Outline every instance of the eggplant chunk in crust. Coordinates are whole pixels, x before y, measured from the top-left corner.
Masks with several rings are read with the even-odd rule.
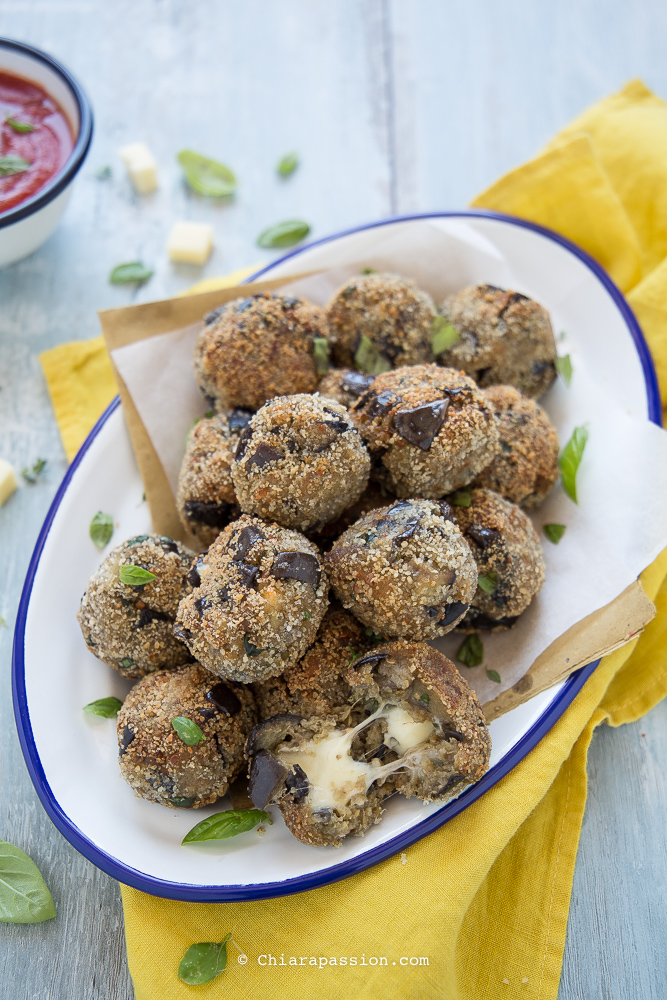
[[[251,760],[250,795],[258,809],[274,801],[279,807],[288,828],[300,841],[315,846],[339,846],[345,835],[360,834],[381,818],[383,800],[395,790],[426,800],[447,801],[482,776],[488,767],[491,743],[483,713],[474,693],[448,659],[424,643],[388,642],[356,661],[349,672],[356,725],[342,729],[333,718],[303,718],[290,714],[279,715],[255,727],[246,747]]]

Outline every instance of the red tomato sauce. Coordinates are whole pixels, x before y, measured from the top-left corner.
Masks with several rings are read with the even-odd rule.
[[[0,71],[0,213],[15,207],[41,190],[62,168],[72,152],[74,139],[69,121],[55,100],[35,82]],[[21,172],[6,176],[1,175],[2,164],[7,164],[6,157],[19,157],[30,165]],[[14,121],[14,127],[7,120]],[[10,160],[14,164],[20,161]]]

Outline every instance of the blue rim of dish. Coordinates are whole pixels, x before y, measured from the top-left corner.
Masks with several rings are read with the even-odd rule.
[[[24,647],[27,616],[32,588],[46,540],[63,498],[84,457],[104,425],[121,403],[117,396],[92,429],[68,470],[55,496],[41,530],[29,565],[17,615],[12,658],[12,696],[19,739],[29,773],[41,802],[56,827],[77,850],[97,867],[119,881],[154,896],[189,902],[226,902],[259,900],[294,894],[322,887],[356,874],[394,855],[440,827],[460,813],[510,772],[539,742],[554,725],[581,690],[600,662],[592,662],[571,674],[549,706],[510,751],[473,786],[413,827],[384,843],[342,863],[305,875],[279,882],[248,885],[199,886],[167,881],[145,875],[98,848],[69,818],[59,805],[48,783],[34,740],[26,697]],[[636,319],[621,293],[595,261],[564,238],[540,226],[497,213],[460,211],[394,218],[353,229],[338,235],[343,236],[381,225],[426,218],[479,216],[523,226],[559,243],[579,257],[600,280],[622,313],[637,348],[644,374],[649,407],[649,419],[660,425],[660,396],[651,356]],[[284,256],[246,280],[254,280],[285,260],[311,247],[338,238],[328,237]]]
[[[15,207],[0,214],[0,228],[7,227],[36,212],[57,197],[69,184],[82,166],[91,143],[93,131],[93,115],[91,105],[81,86],[68,70],[57,60],[45,52],[24,43],[0,37],[0,52],[4,49],[12,50],[44,64],[61,77],[73,96],[77,105],[79,116],[79,129],[72,151],[65,164],[53,179],[32,196]],[[17,74],[27,79],[31,77]]]

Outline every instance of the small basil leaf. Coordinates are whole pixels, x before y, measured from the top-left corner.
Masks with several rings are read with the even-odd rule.
[[[257,239],[258,246],[266,248],[283,248],[295,245],[307,237],[310,232],[310,226],[305,222],[298,220],[288,220],[265,229]]]
[[[122,706],[122,702],[117,697],[107,697],[95,701],[84,706],[83,711],[100,717],[109,719],[115,717]]]
[[[113,173],[111,166],[106,165],[99,168],[95,171],[93,176],[97,179],[102,180],[110,179],[112,177]]]
[[[447,497],[447,500],[450,504],[466,508],[470,507],[471,503],[471,492],[470,488],[465,488],[454,493]]]
[[[570,386],[573,370],[570,355],[566,355],[557,357],[554,362],[556,370],[568,387]]]
[[[5,627],[3,628],[8,628],[7,622],[5,620],[1,615],[0,617],[0,626]]]
[[[152,269],[146,267],[142,262],[137,261],[121,264],[113,268],[109,276],[110,283],[115,284],[138,283],[146,283],[154,273]]]
[[[105,547],[111,539],[113,532],[113,519],[111,515],[98,511],[92,519],[89,528],[89,534],[91,539],[96,546],[101,549]]]
[[[125,564],[119,568],[119,578],[121,583],[131,586],[140,586],[153,581],[157,578],[154,574],[140,566],[129,564]]]
[[[223,840],[250,831],[260,823],[265,822],[272,823],[268,813],[256,809],[236,810],[232,809],[212,815],[201,821],[188,832],[183,840],[182,844],[215,840]]]
[[[484,654],[482,641],[477,633],[473,633],[466,638],[459,648],[456,655],[458,660],[466,666],[471,667],[477,666],[482,662]]]
[[[227,942],[231,937],[231,932],[220,942],[197,943],[188,948],[180,962],[178,970],[178,978],[188,985],[201,985],[211,981],[224,971],[227,961]]]
[[[374,269],[369,267],[365,267],[361,269],[362,276],[363,275],[370,275],[375,274],[378,272]]]
[[[120,666],[126,669],[132,667],[134,663],[134,659],[127,657],[120,660]]]
[[[221,197],[228,196],[234,193],[237,183],[235,176],[231,170],[222,163],[203,156],[191,150],[183,150],[178,154],[177,159],[183,170],[185,178],[189,186],[196,192],[204,196]]]
[[[546,536],[553,544],[558,544],[566,529],[565,525],[553,523],[543,525],[543,529]]]
[[[295,171],[299,164],[298,155],[294,152],[290,152],[281,158],[278,163],[276,169],[279,175],[283,177],[286,177],[290,175]]]
[[[56,912],[51,895],[37,867],[28,855],[12,844],[0,840],[0,922],[17,923],[37,923],[56,917]]]
[[[30,168],[31,163],[20,156],[13,154],[9,154],[4,156],[0,156],[0,176],[11,176],[25,172]]]
[[[34,132],[37,128],[28,122],[23,122],[11,117],[7,117],[5,121],[14,131],[21,134]]]
[[[365,333],[363,334],[354,356],[355,367],[359,370],[367,374],[378,375],[392,370],[392,364],[381,354],[376,346]]]
[[[322,337],[313,337],[313,353],[316,369],[318,375],[325,375],[329,369],[329,348],[328,341]]]
[[[39,457],[31,467],[24,468],[21,472],[22,477],[28,484],[32,485],[36,483],[39,477],[46,467],[48,461]]]
[[[499,674],[496,670],[487,669],[486,673],[489,679],[497,683],[501,683],[501,678]]]
[[[588,431],[586,426],[578,426],[575,430],[559,456],[558,463],[561,473],[562,484],[566,494],[577,504],[576,476],[588,438]]]
[[[450,322],[443,316],[436,316],[432,322],[431,335],[431,347],[434,355],[437,355],[450,348],[460,340],[460,334]]]
[[[181,716],[177,716],[172,721],[172,726],[183,743],[189,746],[194,746],[203,741],[206,737],[198,725],[188,718]]]
[[[478,576],[478,584],[481,590],[487,594],[491,595],[495,592],[498,586],[498,576],[494,571],[487,574],[482,574]]]

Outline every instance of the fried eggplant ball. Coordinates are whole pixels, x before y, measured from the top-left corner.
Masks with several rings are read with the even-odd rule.
[[[232,478],[240,507],[244,511],[301,531],[313,529],[333,520],[358,499],[369,482],[370,456],[345,407],[331,400],[322,399],[319,395],[300,394],[275,398],[264,405],[254,416],[241,436],[231,471]]]
[[[187,647],[172,634],[179,601],[191,591],[187,578],[195,554],[181,544],[166,536],[148,534],[133,537],[113,549],[90,579],[82,599],[77,618],[89,651],[128,679],[137,679],[157,670],[176,667],[193,660]],[[154,575],[155,579],[145,583],[121,582],[121,572],[131,574],[131,567],[137,567]]]
[[[321,397],[332,399],[349,408],[356,402],[358,398],[366,392],[375,376],[366,374],[348,369],[334,369],[330,370],[322,379],[318,386],[318,391]]]
[[[488,768],[491,744],[484,716],[475,695],[448,658],[424,643],[395,642],[383,645],[357,660],[348,671],[357,724],[343,727],[332,718],[302,718],[293,714],[282,714],[255,727],[246,748],[251,760],[250,797],[259,809],[271,801],[278,804],[288,829],[301,841],[314,846],[339,846],[345,835],[361,834],[381,817],[383,800],[397,789],[409,797],[446,802],[481,777]]]
[[[522,294],[488,285],[468,286],[444,299],[441,312],[458,333],[461,338],[438,357],[441,365],[462,370],[482,387],[498,384],[515,386],[528,396],[539,398],[556,378],[555,360],[557,351],[549,315],[541,305]]]
[[[489,403],[472,380],[459,372],[434,365],[423,365],[403,368],[378,376],[350,410],[350,415],[373,455],[377,455],[386,473],[386,486],[399,496],[438,498],[467,484],[493,459],[498,447],[497,421]]]
[[[323,311],[318,307],[301,299],[265,292],[246,298],[235,299],[206,317],[204,326],[195,344],[194,355],[195,376],[202,392],[209,398],[217,411],[239,408],[255,411],[276,395],[315,392],[319,379],[314,356],[314,338],[326,339],[328,333]]]
[[[419,288],[414,281],[393,274],[380,273],[352,278],[335,293],[325,309],[330,331],[330,343],[335,363],[344,368],[357,368],[376,372],[399,366],[420,364],[431,361],[433,357],[431,346],[432,326],[436,313],[432,298]]]
[[[372,511],[362,517],[339,538],[325,558],[336,597],[346,609],[377,634],[390,638],[428,639],[440,636],[451,630],[467,611],[477,588],[477,570],[468,545],[453,520],[450,505],[426,500],[398,500],[391,506]]]
[[[345,676],[349,664],[374,646],[379,638],[370,628],[364,626],[335,601],[327,611],[322,621],[315,640],[300,660],[280,676],[252,685],[260,719],[265,720],[277,714],[294,713],[308,717],[328,715],[346,717],[350,711],[349,700],[350,686]]]
[[[465,630],[482,629],[501,630],[512,626],[518,617],[528,607],[543,585],[545,577],[545,566],[543,553],[538,537],[528,516],[516,505],[489,489],[472,489],[470,496],[470,506],[453,506],[453,515],[473,554],[479,577],[484,579],[484,586],[478,585],[471,607],[461,625]]]
[[[189,435],[179,475],[177,494],[177,510],[183,526],[207,548],[224,527],[240,513],[231,476],[231,466],[241,433],[248,423],[252,415],[250,411],[238,409],[199,420]]]
[[[559,444],[556,431],[543,408],[511,386],[492,386],[484,390],[484,394],[491,404],[497,417],[500,447],[493,460],[476,478],[475,485],[493,490],[525,509],[534,509],[542,503],[557,481],[559,474],[558,460]]]
[[[174,632],[187,644],[194,657],[214,674],[227,679],[248,683],[277,675],[296,662],[313,642],[328,604],[328,582],[322,558],[316,546],[298,533],[253,517],[243,516],[223,530],[205,555],[199,557],[190,576],[194,591],[179,604]]]
[[[173,807],[199,807],[213,803],[227,792],[228,785],[242,770],[244,763],[244,743],[254,724],[256,716],[252,693],[245,687],[221,681],[198,664],[192,664],[172,671],[163,671],[152,674],[135,685],[127,696],[118,716],[119,763],[122,776],[142,798]],[[185,743],[173,726],[174,718],[196,724],[202,734],[185,735],[191,742]]]

